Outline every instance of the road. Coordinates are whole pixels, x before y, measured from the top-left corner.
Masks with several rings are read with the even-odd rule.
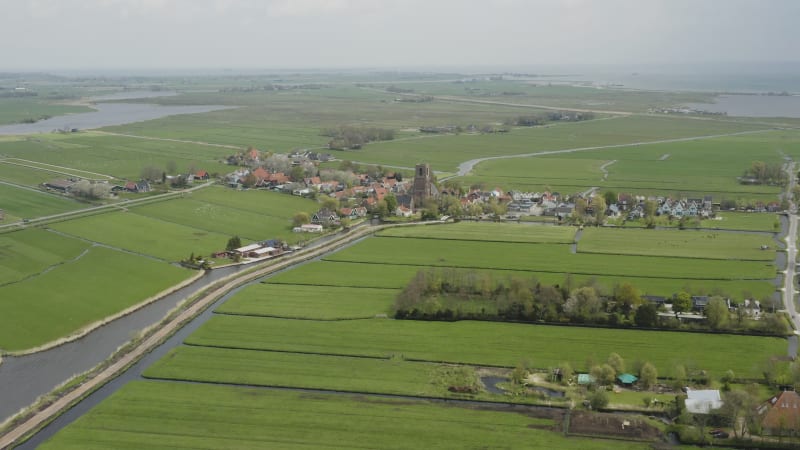
[[[637,142],[625,144],[614,144],[599,146],[584,147],[556,150],[542,151],[522,154],[497,156],[478,158],[459,164],[458,169],[458,173],[449,178],[453,178],[457,176],[466,176],[473,170],[474,166],[482,162],[499,159],[520,158],[569,153],[598,150],[614,148],[622,148],[656,144],[682,142],[710,139],[730,136],[734,136],[774,131],[774,129],[757,130],[711,135],[698,136]]]
[[[800,319],[797,315],[795,303],[795,279],[797,248],[797,240],[798,220],[795,200],[793,197],[793,190],[796,183],[795,162],[788,162],[785,167],[789,178],[787,186],[786,198],[788,199],[790,204],[789,215],[789,227],[786,238],[787,250],[787,266],[784,278],[783,297],[784,308],[790,316],[796,334],[800,334]]]

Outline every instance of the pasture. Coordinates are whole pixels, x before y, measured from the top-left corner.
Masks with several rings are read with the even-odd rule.
[[[477,447],[512,448],[552,447],[587,450],[608,448],[609,441],[564,436],[551,419],[534,418],[522,413],[426,402],[376,397],[302,393],[253,388],[144,381],[130,383],[42,445],[42,449],[87,449],[161,447],[189,447],[203,449],[301,448],[326,447],[333,444],[346,448],[463,448],[465,441]],[[645,449],[648,444],[616,441],[613,447],[623,449]]]
[[[77,210],[88,206],[72,199],[59,196],[41,191],[37,191],[0,183],[0,209],[4,209],[8,217],[2,222],[11,222],[11,216],[18,218],[32,218],[62,213]]]
[[[617,352],[627,361],[650,361],[665,375],[678,363],[708,371],[716,377],[731,369],[740,377],[761,378],[761,366],[768,357],[784,355],[786,351],[786,340],[781,338],[728,335],[716,335],[675,332],[571,327],[473,321],[441,322],[377,319],[325,322],[256,317],[216,315],[186,339],[186,344],[195,345],[260,350],[299,352],[354,356],[383,357],[399,356],[408,360],[513,367],[524,360],[531,360],[533,367],[543,368],[553,367],[566,360],[577,370],[588,370],[588,361],[604,361],[610,353]],[[749,358],[731,358],[731,348],[741,354],[754,355]]]
[[[92,323],[141,302],[147,298],[189,277],[190,271],[150,259],[101,247],[91,247],[80,256],[30,278],[0,287],[0,348],[6,351],[16,351],[32,348],[69,335]]]
[[[398,265],[390,264],[369,264],[335,261],[317,261],[297,267],[291,271],[279,273],[269,279],[271,284],[295,284],[304,285],[387,288],[403,289],[418,271],[431,266]],[[581,285],[588,282],[598,282],[609,294],[616,284],[627,282],[632,284],[644,294],[667,296],[681,290],[697,295],[719,292],[735,298],[743,298],[745,291],[760,299],[770,296],[776,289],[769,281],[757,280],[689,280],[685,279],[571,274],[575,285]],[[490,272],[497,280],[505,277],[536,278],[543,284],[560,284],[564,282],[566,274],[562,273],[506,270],[491,270],[481,269],[481,272]]]
[[[399,290],[351,287],[317,286],[263,283],[259,283],[245,287],[215,311],[222,314],[247,315],[322,320],[351,319],[356,318],[369,318],[382,314],[389,314],[393,301]]]
[[[78,240],[65,237],[37,228],[33,228],[10,233],[0,234],[0,286],[21,281],[28,277],[36,275],[47,269],[63,263],[68,260],[78,257],[82,252],[88,248],[89,244]]]
[[[174,262],[187,258],[191,252],[198,255],[207,255],[214,251],[223,250],[230,236],[219,233],[148,217],[131,212],[113,212],[52,224],[52,228],[64,233],[143,255],[149,255],[167,261]]]
[[[663,230],[621,229],[589,227],[583,230],[578,246],[578,253],[597,253],[715,259],[727,259],[761,261],[774,261],[777,244],[770,234],[750,234],[719,232],[704,230]]]
[[[24,97],[19,98],[0,98],[0,125],[7,124],[19,123],[25,120],[38,120],[45,116],[53,116],[74,113],[90,112],[93,110],[86,106],[60,104],[38,98]]]
[[[380,264],[472,268],[479,269],[506,269],[527,271],[636,277],[719,280],[754,280],[774,278],[776,270],[773,262],[761,261],[741,261],[617,255],[582,253],[572,254],[567,244],[526,244],[494,242],[433,240],[428,239],[377,237],[325,257],[325,261],[338,261]]]
[[[377,236],[425,238],[447,240],[467,240],[530,243],[570,244],[574,241],[576,227],[560,227],[519,224],[502,224],[475,222],[460,222],[453,224],[390,228],[379,232]]]

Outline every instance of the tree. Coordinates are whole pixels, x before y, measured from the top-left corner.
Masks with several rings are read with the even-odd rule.
[[[604,389],[599,389],[594,392],[590,394],[588,398],[590,406],[592,410],[599,410],[606,407],[608,405],[609,401],[608,395]]]
[[[613,368],[615,372],[620,374],[625,372],[625,363],[623,358],[619,354],[615,353],[611,353],[609,356],[607,361],[609,366]]]
[[[680,291],[682,292],[677,293],[673,299],[672,308],[677,317],[678,313],[689,311],[691,308],[691,298],[690,294],[685,291]]]
[[[345,217],[340,219],[340,224],[344,230],[348,230],[350,228],[351,224],[351,219],[347,217]]]
[[[294,227],[298,227],[302,225],[310,223],[310,218],[308,213],[304,212],[297,212],[293,217],[293,225]]]
[[[639,381],[642,386],[646,389],[650,389],[657,383],[658,373],[655,367],[650,362],[645,362],[642,367],[639,373]]]
[[[607,208],[607,204],[604,198],[600,196],[596,196],[593,200],[594,213],[597,224],[602,224],[605,217],[605,212]]]
[[[754,409],[756,405],[756,401],[751,397],[749,393],[743,390],[733,390],[722,393],[723,406],[718,410],[720,414],[727,419],[729,425],[733,429],[735,437],[742,437],[747,431],[747,421],[745,416],[750,409]]]
[[[228,251],[232,251],[236,249],[241,247],[241,240],[239,236],[232,236],[228,241],[226,246],[226,250]]]
[[[303,180],[305,176],[305,171],[303,167],[301,166],[294,166],[291,170],[289,175],[291,180],[295,182],[298,182]]]
[[[561,375],[561,380],[565,385],[573,375],[574,371],[571,365],[567,362],[561,362],[558,367],[559,372]]]
[[[634,286],[627,282],[624,282],[615,286],[614,297],[620,310],[625,314],[628,315],[633,308],[642,302],[641,296],[638,290]]]
[[[601,365],[596,365],[591,368],[590,373],[597,383],[604,386],[613,384],[616,376],[616,372],[612,366],[608,364],[603,364]]]
[[[709,301],[705,309],[705,313],[707,318],[707,321],[711,329],[716,330],[727,329],[730,315],[726,301],[721,296],[714,296]]]
[[[641,305],[636,309],[634,320],[638,327],[649,328],[655,327],[658,322],[657,307],[652,303],[648,302]]]
[[[512,372],[511,377],[512,382],[519,385],[523,384],[527,379],[528,375],[528,371],[524,368],[522,364],[518,364]]]
[[[386,203],[388,211],[394,212],[397,208],[398,204],[396,196],[395,196],[391,194],[385,196],[384,199]]]
[[[142,179],[150,181],[156,181],[161,178],[162,170],[157,167],[153,166],[147,166],[142,169],[140,174]]]
[[[603,197],[607,205],[617,204],[618,198],[617,193],[609,190],[609,191],[604,192]]]
[[[330,209],[328,210],[334,211],[338,210],[339,205],[339,201],[336,198],[332,197],[325,197],[322,201],[321,208],[326,209]]]
[[[582,287],[572,291],[564,306],[564,311],[572,318],[579,321],[586,321],[594,318],[602,311],[602,303],[595,290],[590,287]]]
[[[175,161],[171,160],[167,162],[166,167],[166,172],[169,174],[177,174],[177,165]]]

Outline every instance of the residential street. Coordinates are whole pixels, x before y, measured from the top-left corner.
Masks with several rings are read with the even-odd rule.
[[[795,292],[795,279],[797,248],[797,233],[798,221],[795,200],[792,192],[796,183],[795,162],[790,162],[785,166],[789,177],[786,196],[790,203],[789,212],[789,227],[786,238],[787,248],[787,267],[784,279],[783,298],[784,307],[790,316],[797,335],[800,328],[800,318],[798,318],[794,300]]]

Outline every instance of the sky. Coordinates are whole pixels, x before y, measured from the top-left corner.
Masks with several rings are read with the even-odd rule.
[[[269,69],[502,67],[508,69],[553,65],[700,64],[722,62],[800,62],[800,0],[303,0],[0,0],[0,70],[114,69],[261,68]]]

